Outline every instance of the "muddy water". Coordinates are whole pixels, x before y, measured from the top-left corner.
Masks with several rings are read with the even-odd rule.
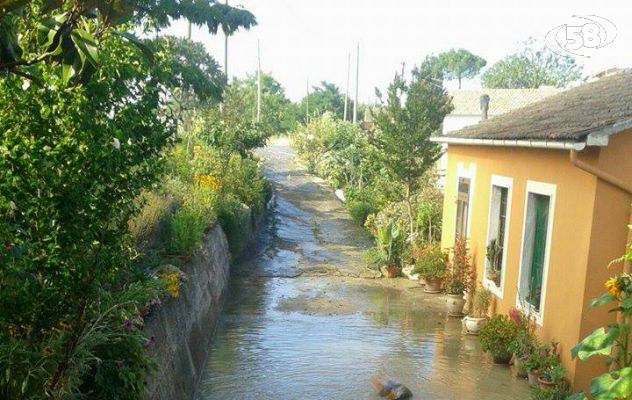
[[[507,367],[494,365],[481,352],[477,337],[461,335],[460,320],[446,317],[442,295],[425,295],[418,286],[407,280],[372,279],[374,274],[362,267],[361,251],[371,243],[364,231],[354,226],[329,189],[318,179],[306,173],[295,161],[293,152],[286,142],[277,141],[260,153],[266,162],[266,174],[274,182],[276,197],[269,220],[245,258],[234,267],[227,302],[209,357],[205,376],[198,391],[197,400],[258,399],[377,399],[367,381],[375,374],[391,377],[408,386],[417,399],[527,399],[528,393],[527,383],[513,379]]]

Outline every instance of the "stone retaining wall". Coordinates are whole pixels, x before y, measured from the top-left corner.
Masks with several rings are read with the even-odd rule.
[[[188,279],[181,287],[179,299],[166,299],[162,305],[146,322],[145,330],[149,338],[153,336],[156,344],[149,350],[158,364],[158,370],[149,377],[146,387],[146,398],[153,400],[189,400],[193,398],[195,390],[203,373],[214,330],[221,312],[224,296],[229,277],[230,255],[227,240],[221,228],[218,224],[205,235],[201,248],[183,269]]]

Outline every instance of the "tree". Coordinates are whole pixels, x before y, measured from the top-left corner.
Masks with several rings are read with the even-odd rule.
[[[437,134],[445,116],[452,110],[451,100],[442,86],[437,83],[437,72],[430,57],[417,68],[413,69],[413,77],[409,85],[401,75],[397,74],[388,89],[386,104],[375,117],[377,129],[374,141],[381,153],[384,164],[389,171],[402,182],[404,191],[402,198],[407,206],[409,225],[409,233],[412,237],[416,234],[415,213],[412,206],[414,193],[421,185],[421,176],[432,167],[441,154],[440,146],[430,141],[431,136]]]
[[[322,115],[327,112],[340,119],[344,119],[344,95],[335,84],[326,81],[322,81],[319,86],[313,86],[309,96],[309,113],[310,118],[323,116]],[[305,120],[306,105],[307,97],[305,95],[297,105],[296,109],[298,121]],[[354,103],[352,99],[348,97],[348,111],[347,120],[351,120]],[[358,116],[360,120],[363,118],[362,110],[358,110]]]
[[[572,82],[580,79],[583,67],[577,64],[574,59],[557,55],[543,46],[539,47],[534,39],[529,39],[525,44],[523,49],[518,53],[510,55],[499,61],[483,74],[481,80],[484,87],[491,88],[537,88],[541,86],[548,86],[563,87]]]
[[[10,73],[37,80],[41,71],[33,67],[44,62],[55,67],[65,83],[77,84],[86,82],[98,67],[100,58],[99,48],[101,42],[112,35],[116,35],[139,47],[149,58],[153,57],[148,48],[131,33],[131,28],[136,27],[146,30],[157,30],[169,26],[171,20],[185,18],[198,25],[206,25],[210,33],[216,33],[220,27],[225,33],[230,34],[241,28],[249,28],[257,23],[254,17],[249,11],[222,4],[216,0],[204,1],[185,1],[178,3],[162,0],[137,0],[121,1],[103,0],[87,1],[71,0],[41,1],[7,0],[0,3],[0,71]]]
[[[284,88],[272,75],[262,72],[261,77],[261,119],[259,126],[267,135],[282,134],[291,130],[296,126],[295,113],[292,103],[286,96]],[[252,74],[243,79],[236,79],[229,85],[224,94],[225,119],[229,121],[237,121],[243,124],[256,124],[257,106],[257,74]]]
[[[439,54],[437,58],[443,72],[445,78],[449,80],[458,80],[459,89],[461,89],[462,78],[472,78],[478,74],[482,68],[486,65],[486,61],[482,58],[464,49],[452,50]]]
[[[133,268],[136,254],[129,233],[129,220],[137,211],[139,194],[156,183],[164,168],[165,151],[174,142],[178,116],[173,107],[171,94],[184,87],[201,100],[218,98],[225,82],[209,56],[198,46],[168,38],[139,41],[129,33],[150,23],[156,28],[168,23],[170,17],[189,16],[213,29],[233,29],[255,23],[249,12],[209,2],[127,1],[37,1],[9,0],[0,2],[0,210],[0,388],[0,398],[14,399],[71,398],[77,397],[135,399],[143,398],[143,381],[152,363],[145,351],[145,338],[139,324],[143,310],[160,292],[160,282]],[[240,24],[236,15],[246,18]]]

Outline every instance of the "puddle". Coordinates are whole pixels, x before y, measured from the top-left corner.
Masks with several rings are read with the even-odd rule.
[[[462,335],[460,320],[446,317],[442,296],[425,294],[415,283],[406,280],[358,279],[363,271],[362,252],[370,243],[369,236],[350,221],[345,211],[322,181],[313,178],[293,162],[293,151],[286,145],[276,144],[260,152],[266,160],[266,174],[274,182],[277,197],[274,213],[247,257],[234,267],[228,297],[197,396],[197,400],[258,399],[379,399],[369,386],[369,379],[376,374],[388,375],[409,387],[417,399],[528,399],[528,388],[526,382],[513,379],[507,367],[495,365],[481,352],[477,337]]]

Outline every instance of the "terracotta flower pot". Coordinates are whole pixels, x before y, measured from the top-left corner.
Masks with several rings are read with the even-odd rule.
[[[442,280],[441,278],[434,278],[426,277],[425,280],[426,282],[424,292],[429,293],[439,293],[441,292]]]
[[[400,275],[399,274],[399,268],[396,267],[398,266],[390,265],[383,265],[380,270],[385,277],[388,278],[395,278]]]
[[[465,304],[465,300],[462,294],[448,294],[446,302],[448,315],[452,317],[463,317],[463,309]]]
[[[470,317],[468,316],[464,318],[465,328],[467,333],[473,335],[478,335],[480,331],[488,319],[484,318]]]
[[[551,389],[555,387],[556,385],[556,383],[548,381],[541,376],[537,378],[537,382],[540,388],[543,389]]]
[[[529,385],[533,387],[535,387],[539,386],[539,382],[538,382],[540,374],[540,371],[527,371],[528,381]]]

